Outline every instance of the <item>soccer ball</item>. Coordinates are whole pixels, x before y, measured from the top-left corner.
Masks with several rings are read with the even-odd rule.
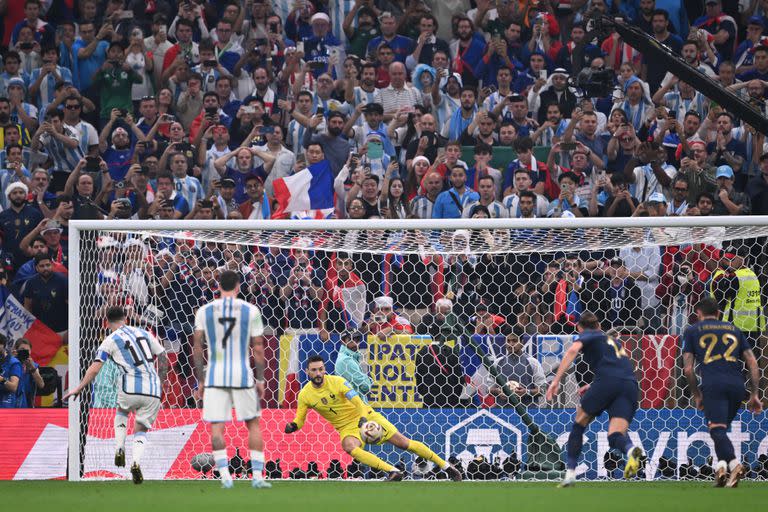
[[[379,424],[374,421],[368,421],[361,426],[360,431],[361,437],[366,444],[375,444],[381,439],[382,435],[382,428]]]

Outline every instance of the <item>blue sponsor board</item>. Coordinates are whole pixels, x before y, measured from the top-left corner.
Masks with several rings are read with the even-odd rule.
[[[443,457],[456,456],[465,466],[479,454],[490,460],[504,459],[514,451],[525,463],[527,452],[526,446],[528,430],[513,409],[473,409],[383,409],[379,410],[407,437],[422,441]],[[648,456],[646,480],[659,479],[659,460],[662,457],[684,463],[689,459],[697,466],[704,465],[708,456],[715,456],[702,413],[691,409],[646,409],[638,411],[629,433],[635,443],[641,443]],[[752,463],[762,454],[768,453],[768,415],[755,416],[745,411],[739,414],[729,430],[737,457]],[[585,434],[584,451],[577,471],[589,479],[609,477],[602,459],[609,448],[607,436],[608,417],[604,415],[592,423]],[[544,432],[553,436],[561,447],[565,446],[574,416],[574,410],[530,409],[529,413]],[[402,458],[409,468],[413,457],[387,445],[370,449],[393,464]]]

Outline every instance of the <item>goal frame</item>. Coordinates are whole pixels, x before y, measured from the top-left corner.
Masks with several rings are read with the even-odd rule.
[[[89,231],[117,231],[135,232],[158,231],[241,231],[246,230],[289,231],[410,230],[548,229],[653,228],[693,228],[768,227],[768,216],[712,216],[708,217],[660,217],[521,219],[513,218],[476,220],[472,219],[380,219],[373,222],[365,220],[175,220],[72,220],[69,224],[68,254],[69,258],[69,282],[68,297],[70,312],[68,323],[69,337],[69,354],[68,371],[70,388],[81,379],[80,348],[80,315],[81,261],[80,257],[81,233]],[[80,414],[80,397],[70,399],[68,406],[68,481],[81,481],[80,432],[82,425]]]

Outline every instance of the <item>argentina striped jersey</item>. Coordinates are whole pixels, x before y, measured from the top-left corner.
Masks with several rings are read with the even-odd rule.
[[[250,388],[254,386],[253,369],[250,362],[250,338],[263,335],[263,324],[260,310],[255,306],[243,300],[228,297],[215,300],[201,307],[196,314],[195,323],[195,331],[202,331],[206,339],[208,359],[205,378],[205,387],[238,388]]]
[[[154,364],[157,355],[162,353],[166,350],[151,333],[143,329],[124,325],[106,337],[97,350],[97,360],[104,362],[111,358],[118,366],[122,375],[122,390],[125,394],[150,396],[160,398],[162,390],[159,376]]]

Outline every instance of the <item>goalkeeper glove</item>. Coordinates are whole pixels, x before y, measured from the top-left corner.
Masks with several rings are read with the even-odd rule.
[[[296,423],[294,422],[289,422],[291,423],[286,424],[284,432],[288,434],[295,432],[299,429]]]
[[[358,423],[358,428],[362,427],[362,425],[363,425],[368,421],[366,417],[361,417]]]

